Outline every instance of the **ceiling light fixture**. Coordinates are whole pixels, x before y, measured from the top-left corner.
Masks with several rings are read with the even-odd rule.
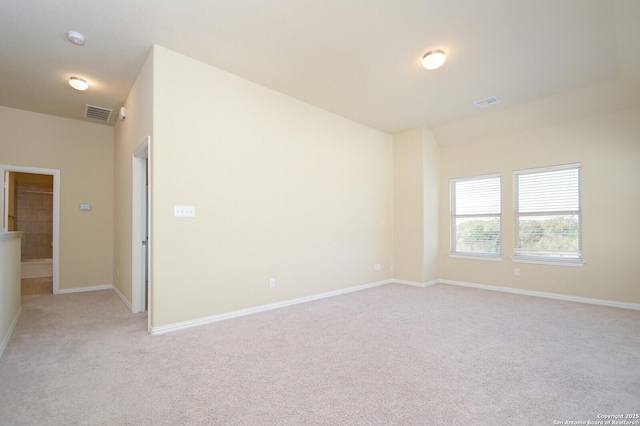
[[[438,68],[443,65],[446,59],[445,54],[443,50],[435,49],[437,50],[432,50],[425,53],[422,60],[422,64],[425,69],[429,70],[433,70]]]
[[[76,90],[81,91],[85,91],[88,89],[89,85],[87,81],[83,79],[78,77],[73,76],[69,78],[69,82],[70,86]]]
[[[82,46],[85,42],[85,37],[81,34],[75,31],[68,31],[67,33],[67,37],[70,42],[76,45]]]

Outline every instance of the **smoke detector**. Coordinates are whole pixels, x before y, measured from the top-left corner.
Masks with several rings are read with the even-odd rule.
[[[70,42],[76,45],[77,45],[81,46],[85,44],[85,38],[82,34],[75,31],[68,31],[67,33],[67,37]]]

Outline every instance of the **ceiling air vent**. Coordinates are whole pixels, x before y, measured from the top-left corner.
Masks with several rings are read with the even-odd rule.
[[[111,114],[114,111],[111,109],[104,108],[86,104],[86,108],[85,115],[86,118],[98,120],[107,122],[110,118]]]
[[[473,104],[479,108],[485,108],[491,105],[501,102],[499,98],[495,97],[490,97],[485,99],[484,99],[474,102],[475,103]]]

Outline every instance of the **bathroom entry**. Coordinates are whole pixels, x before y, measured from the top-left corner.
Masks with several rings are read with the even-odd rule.
[[[10,231],[22,231],[21,259],[22,263],[22,296],[50,293],[53,291],[53,176],[40,174],[9,172],[8,226]]]
[[[58,254],[60,170],[4,165],[0,165],[0,175],[2,182],[4,196],[0,203],[0,210],[3,231],[23,231],[21,247],[22,296],[46,293],[58,293],[59,289]]]

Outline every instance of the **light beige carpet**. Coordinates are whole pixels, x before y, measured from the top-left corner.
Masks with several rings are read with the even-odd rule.
[[[23,314],[0,362],[0,425],[496,425],[552,425],[554,421],[596,421],[598,416],[640,412],[640,312],[442,285],[425,288],[390,285],[154,337],[146,333],[146,315],[132,315],[112,291],[31,297],[23,298]]]

